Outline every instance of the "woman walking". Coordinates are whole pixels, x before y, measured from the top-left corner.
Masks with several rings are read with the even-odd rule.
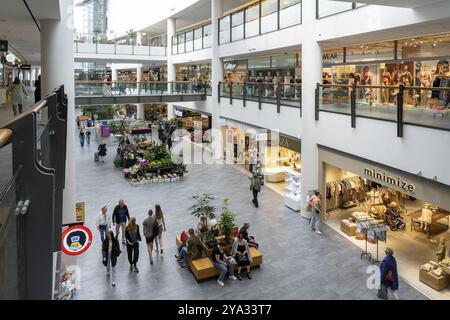
[[[160,248],[160,253],[163,254],[163,243],[162,239],[163,231],[166,232],[166,227],[165,222],[164,215],[161,208],[159,204],[155,204],[155,216],[159,231],[158,236],[155,238],[156,242],[156,248],[155,250],[157,253]]]
[[[106,143],[103,142],[105,141],[102,141],[99,146],[98,149],[98,153],[101,161],[104,162],[104,159],[102,159],[106,156],[107,152]]]
[[[28,93],[25,87],[21,82],[19,78],[20,77],[15,77],[15,78],[12,84],[7,88],[6,92],[7,94],[12,96],[12,107],[14,115],[15,116],[23,112],[23,103],[26,97],[27,99],[28,97]]]
[[[388,291],[390,291],[396,300],[400,300],[399,299],[397,292],[399,285],[396,260],[393,255],[394,253],[392,249],[388,247],[385,251],[386,256],[382,261],[380,267],[380,288],[378,294],[378,298],[386,300],[388,299]]]
[[[238,238],[235,239],[232,249],[231,254],[235,259],[237,263],[238,268],[237,272],[237,276],[236,276],[238,280],[242,280],[241,273],[241,269],[244,267],[247,271],[247,275],[248,279],[252,279],[252,275],[250,271],[250,266],[252,262],[252,258],[250,253],[249,246],[247,242],[244,238],[243,233],[240,233]]]
[[[112,286],[115,287],[116,283],[116,272],[115,268],[117,261],[118,256],[121,254],[120,246],[117,239],[114,236],[113,231],[109,231],[106,238],[103,243],[102,250],[103,259],[103,263],[106,267],[106,273],[109,277],[112,271]]]
[[[128,260],[130,264],[130,271],[139,272],[137,265],[138,260],[139,256],[139,241],[141,241],[141,237],[139,227],[136,223],[136,218],[132,217],[129,222],[125,230],[125,234],[127,246]]]

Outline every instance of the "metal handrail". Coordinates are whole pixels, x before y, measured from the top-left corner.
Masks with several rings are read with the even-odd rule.
[[[9,121],[5,124],[3,126],[1,129],[8,127],[14,122],[15,122],[25,117],[29,114],[34,112],[38,112],[44,108],[47,107],[47,102],[45,99],[40,101],[31,107],[26,110],[26,111],[15,117]]]
[[[267,82],[241,82],[243,81],[235,82],[227,82],[221,81],[218,83],[223,84],[246,84],[265,85],[275,85],[294,86],[299,87],[302,85],[299,83],[291,83]]]
[[[440,91],[438,90],[445,91],[450,90],[450,87],[428,87],[408,86],[407,86],[402,87],[406,90],[427,90]],[[399,86],[392,86],[370,85],[353,85],[357,88],[363,88],[384,89],[399,89]],[[354,86],[350,84],[349,85],[343,84],[319,84],[319,87],[328,88],[334,87],[339,88],[351,88]]]
[[[76,79],[75,84],[117,84],[115,83],[124,84],[161,84],[180,83],[184,83],[189,84],[196,83],[193,81],[139,81],[141,82],[133,81],[119,81],[121,80],[115,81],[105,82],[102,80],[77,80]],[[202,82],[202,84],[206,84],[208,83]]]
[[[12,136],[12,130],[8,129],[0,129],[0,149],[9,144],[10,140]]]

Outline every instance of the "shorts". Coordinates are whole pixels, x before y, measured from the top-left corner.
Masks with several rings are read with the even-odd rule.
[[[160,236],[163,232],[163,225],[162,224],[158,226],[159,230],[158,236],[159,234]]]
[[[153,243],[155,237],[153,235],[149,237],[146,237],[146,243],[148,244]]]

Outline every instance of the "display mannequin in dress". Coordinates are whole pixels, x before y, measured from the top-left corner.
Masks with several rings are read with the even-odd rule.
[[[432,217],[433,213],[431,209],[431,205],[427,203],[425,203],[423,208],[422,209],[422,213],[421,217],[418,218],[418,221],[420,221],[420,228],[424,230],[425,231],[427,231],[432,221]]]
[[[424,88],[431,87],[432,82],[432,78],[431,73],[424,68],[419,74],[420,84],[420,86]],[[428,106],[428,99],[430,94],[430,90],[421,90],[421,96],[420,94],[421,103],[422,107],[427,108]]]
[[[388,69],[382,69],[382,81],[381,85],[384,86],[390,86],[392,82],[391,74],[386,70]],[[382,99],[384,104],[388,103],[389,101],[389,89],[382,89]]]
[[[408,66],[409,65],[404,65],[403,68],[401,75],[401,84],[404,86],[412,86],[413,84],[413,78]],[[404,91],[405,95],[405,99],[407,104],[412,104],[412,94],[411,90],[406,90]]]
[[[437,65],[435,77],[433,81],[433,87],[439,87],[441,88],[450,86],[450,82],[448,72],[449,74],[449,62],[445,60],[440,60]],[[447,108],[450,102],[450,95],[447,91],[437,90],[432,92],[432,97],[434,100],[433,104],[438,108]],[[438,102],[443,104],[442,106],[438,106]]]
[[[367,66],[363,68],[363,73],[361,79],[361,85],[368,85],[368,86],[372,84],[371,78],[369,72],[369,66],[368,68]],[[371,88],[366,88],[368,89],[364,89],[364,97],[366,101],[370,104],[371,104],[372,93]]]

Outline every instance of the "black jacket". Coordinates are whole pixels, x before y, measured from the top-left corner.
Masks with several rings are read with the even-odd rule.
[[[127,242],[127,246],[129,241],[130,242],[132,242],[131,239],[129,230],[128,225],[125,230],[125,237],[128,242]],[[138,243],[137,241],[142,241],[140,233],[139,227],[137,224],[137,235],[136,243],[132,244],[134,245],[138,245]]]
[[[114,268],[117,262],[117,258],[121,253],[120,245],[119,244],[118,239],[114,237],[112,241],[112,245],[111,258],[112,265]],[[109,241],[107,237],[103,242],[102,249],[103,263],[106,267],[107,265]]]
[[[112,219],[113,223],[120,223],[120,221],[118,221],[119,215],[119,210],[120,208],[118,204],[113,211]],[[124,207],[126,217],[126,221],[121,221],[123,222],[127,222],[130,218],[129,212],[127,207],[125,204]]]

